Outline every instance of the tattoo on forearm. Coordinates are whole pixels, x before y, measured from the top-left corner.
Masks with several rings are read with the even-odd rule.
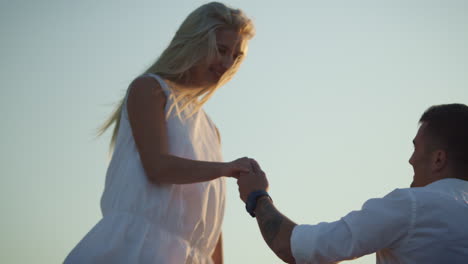
[[[260,201],[264,203],[256,212],[257,217],[260,228],[265,240],[270,247],[272,247],[272,244],[280,230],[280,227],[284,219],[284,218],[276,209],[271,203],[264,201]]]
[[[288,263],[295,263],[291,250],[289,241],[292,231],[296,224],[279,212],[270,201],[268,198],[264,198],[258,201],[257,208],[255,212],[262,235],[268,245],[275,253],[279,257],[284,261]]]

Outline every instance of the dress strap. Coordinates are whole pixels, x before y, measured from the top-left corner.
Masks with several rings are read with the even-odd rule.
[[[169,98],[171,91],[171,90],[168,85],[160,76],[153,73],[146,73],[142,75],[144,76],[148,76],[153,78],[158,81],[162,89]]]
[[[164,92],[168,99],[172,98],[173,94],[172,96],[171,90],[167,83],[158,75],[151,73],[146,73],[139,76],[142,77],[147,76],[154,79],[160,84],[161,88]],[[124,107],[123,107],[125,114],[124,112],[125,116],[127,111],[126,109],[127,107],[128,93],[129,95],[130,86],[129,89],[127,89],[125,97],[123,103]]]

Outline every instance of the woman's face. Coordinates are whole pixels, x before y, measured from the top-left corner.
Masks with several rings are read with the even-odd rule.
[[[233,30],[227,29],[221,29],[216,32],[216,36],[217,48],[219,56],[216,57],[208,61],[198,64],[191,69],[192,85],[200,87],[214,85],[218,82],[225,72],[229,70],[240,57],[244,55],[244,51],[246,42],[245,38],[240,34]]]

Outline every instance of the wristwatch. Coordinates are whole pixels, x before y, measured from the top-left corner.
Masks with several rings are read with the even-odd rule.
[[[259,198],[263,196],[266,196],[272,200],[269,194],[264,190],[256,190],[258,191],[254,191],[249,194],[246,203],[246,209],[249,214],[253,217],[255,217],[255,211],[257,204],[258,197]]]

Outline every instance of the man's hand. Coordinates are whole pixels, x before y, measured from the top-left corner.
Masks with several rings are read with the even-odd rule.
[[[241,173],[239,178],[237,182],[239,189],[240,197],[242,201],[246,202],[248,196],[251,192],[259,190],[263,190],[268,191],[269,187],[268,181],[265,174],[261,169],[257,162],[251,158],[251,169],[249,173]]]

